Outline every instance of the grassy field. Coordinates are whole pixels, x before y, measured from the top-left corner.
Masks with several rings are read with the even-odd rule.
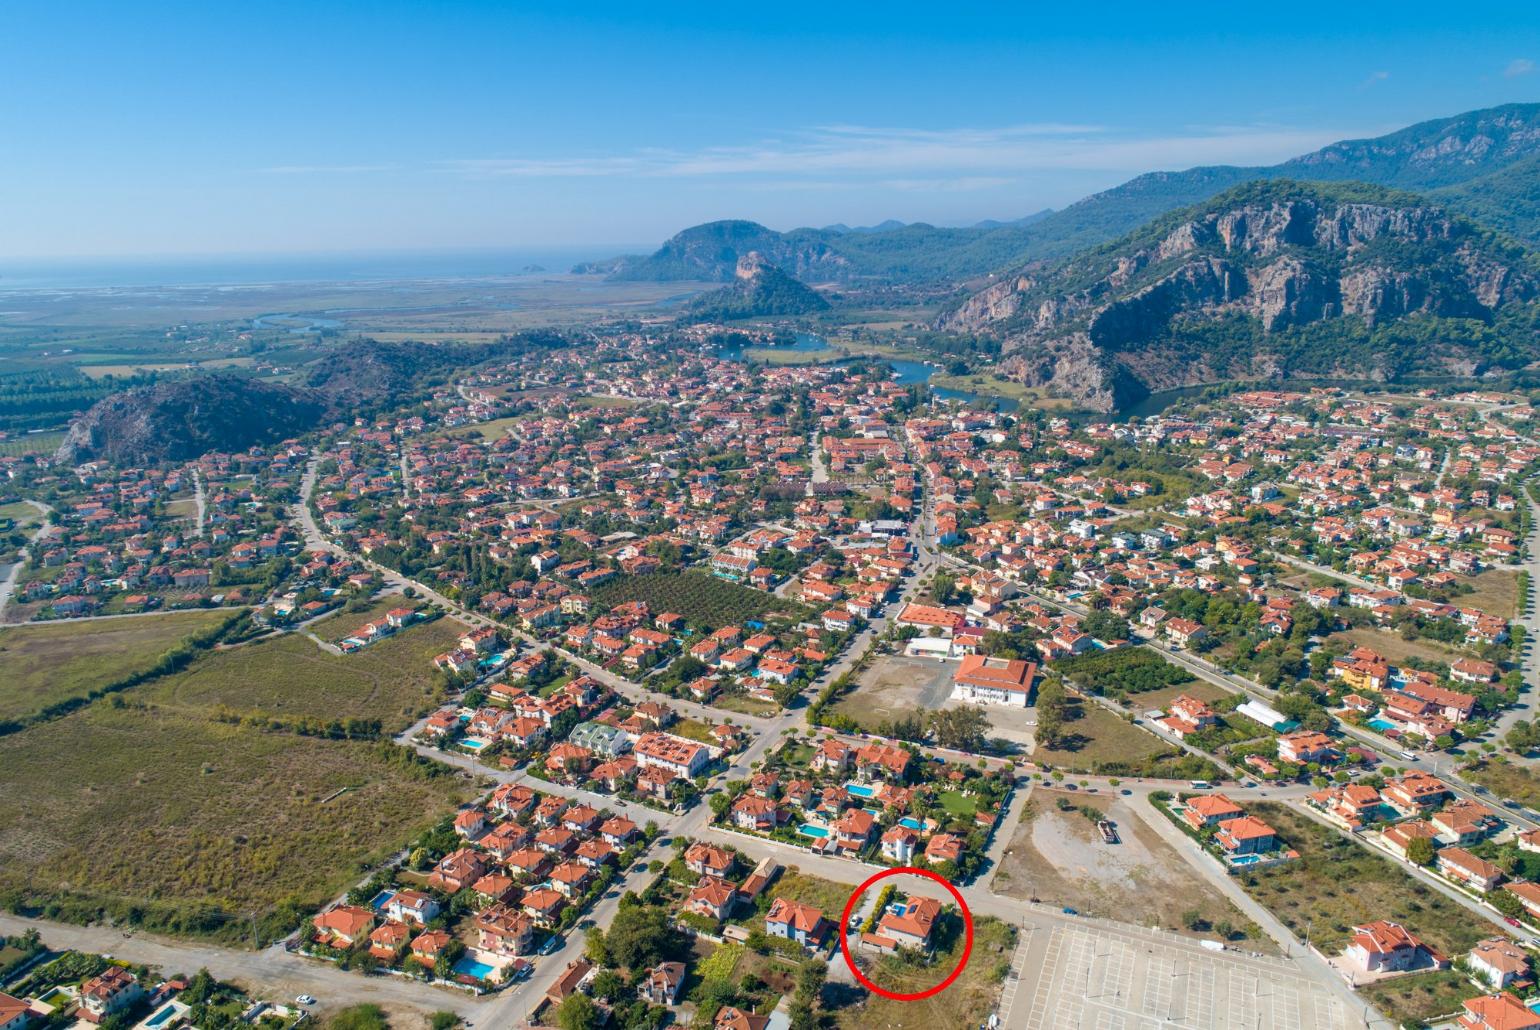
[[[61,432],[43,432],[19,435],[0,441],[0,457],[13,457],[36,453],[50,452],[56,450],[63,440],[66,433]]]
[[[194,715],[128,703],[102,703],[0,740],[0,768],[6,769],[7,804],[0,806],[0,894],[66,920],[108,916],[174,932],[246,939],[253,917],[267,938],[326,900],[464,799],[464,781],[452,776],[424,778],[371,743],[321,740],[221,724]]]
[[[1017,400],[1023,407],[1035,407],[1045,409],[1069,409],[1074,407],[1074,402],[1066,398],[1051,397],[1042,389],[1027,386],[1019,382],[984,373],[957,375],[938,370],[930,378],[930,386],[974,393],[987,397],[1000,397]]]
[[[1525,767],[1510,762],[1488,761],[1478,767],[1461,772],[1465,778],[1486,787],[1499,797],[1512,799],[1531,809],[1540,809],[1540,779]]]
[[[943,993],[918,1001],[897,1001],[870,995],[863,1004],[840,1009],[835,1014],[839,1030],[938,1030],[953,1027],[978,1027],[998,1002],[1002,980],[1015,946],[1016,929],[992,917],[975,919],[975,938],[971,958],[956,982]],[[896,957],[883,957],[868,974],[873,981],[888,990],[910,994],[934,986],[957,964],[963,941],[959,926],[942,948],[938,947],[933,964],[913,966]]]
[[[801,606],[761,591],[731,583],[706,573],[687,571],[622,577],[598,588],[593,594],[595,602],[607,608],[632,600],[645,600],[655,612],[671,611],[682,615],[690,622],[713,629],[737,624],[749,619],[760,619],[773,612],[797,613]]]
[[[477,439],[489,442],[498,440],[525,421],[530,416],[514,416],[433,431],[428,437],[445,437],[459,439]]]
[[[0,505],[0,521],[11,520],[17,529],[27,529],[40,521],[40,513],[31,505],[20,501]]]
[[[1448,663],[1460,657],[1461,652],[1431,640],[1405,641],[1396,633],[1383,631],[1369,627],[1361,627],[1333,634],[1327,641],[1341,640],[1348,642],[1349,646],[1364,646],[1372,649],[1393,663],[1415,657],[1437,662]]]
[[[1517,603],[1517,572],[1490,568],[1467,581],[1473,589],[1473,593],[1457,596],[1453,601],[1459,605],[1473,607],[1493,615],[1509,618],[1514,616]]]
[[[161,655],[185,639],[230,617],[230,611],[199,611],[142,617],[53,624],[24,625],[0,629],[0,720],[24,718],[60,701],[82,696],[123,677],[152,666]]]
[[[1070,714],[1064,724],[1064,735],[1052,748],[1038,744],[1032,756],[1034,762],[1067,769],[1091,771],[1098,763],[1114,761],[1138,761],[1170,752],[1172,748],[1157,737],[1095,703],[1072,700],[1069,706]]]
[[[295,633],[206,655],[184,671],[136,691],[136,695],[165,707],[204,712],[222,709],[285,720],[379,719],[388,733],[405,728],[437,700],[441,679],[431,658],[453,647],[461,629],[458,623],[444,620],[408,627],[392,637],[341,657],[322,650],[311,639]],[[337,613],[311,628],[322,640],[336,639],[401,600],[395,597],[368,613]]]
[[[1420,1025],[1430,1017],[1462,1012],[1461,1002],[1481,992],[1465,977],[1452,969],[1399,977],[1358,988],[1358,992],[1379,1011],[1398,1025]]]
[[[802,873],[796,866],[787,868],[771,887],[770,892],[772,899],[783,897],[819,908],[827,920],[837,925],[844,907],[851,893],[851,887],[815,876]]]
[[[1449,956],[1458,956],[1496,930],[1492,924],[1418,881],[1387,860],[1280,803],[1262,802],[1249,805],[1250,812],[1270,824],[1300,855],[1300,859],[1237,878],[1245,889],[1298,935],[1308,937],[1327,956],[1341,952],[1354,925],[1380,918],[1396,921]],[[1382,984],[1383,990],[1395,992],[1401,979]],[[1440,1013],[1429,1010],[1421,1018]]]
[[[1232,692],[1207,681],[1192,680],[1185,683],[1138,695],[1136,703],[1140,710],[1164,710],[1177,696],[1186,695],[1210,704],[1232,696]]]

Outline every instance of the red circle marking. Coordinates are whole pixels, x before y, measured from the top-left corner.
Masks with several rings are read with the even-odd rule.
[[[971,913],[960,893],[953,884],[932,871],[915,867],[895,867],[878,872],[856,888],[846,903],[840,922],[840,948],[847,965],[857,980],[870,991],[888,999],[907,1002],[921,1000],[938,994],[953,984],[967,965],[973,944],[974,928]],[[901,874],[909,874],[932,880],[941,885],[949,892],[961,910],[965,924],[965,942],[962,954],[957,965],[945,979],[935,986],[923,991],[907,993],[889,991],[875,984],[858,969],[850,951],[848,941],[848,924],[857,900],[873,885],[886,878]]]

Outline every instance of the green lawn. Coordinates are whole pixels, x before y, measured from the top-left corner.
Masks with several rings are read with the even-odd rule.
[[[52,624],[31,624],[0,629],[0,721],[23,718],[59,702],[86,695],[121,678],[154,665],[164,653],[192,635],[212,627],[231,616],[230,610],[189,612],[131,618]]]
[[[954,817],[962,817],[971,818],[977,811],[977,803],[974,797],[955,790],[945,790],[937,793],[937,800],[948,814]]]
[[[297,720],[367,719],[381,721],[386,731],[403,729],[439,700],[442,678],[432,665],[433,657],[452,648],[463,627],[446,619],[408,627],[390,638],[341,657],[322,650],[314,641],[300,634],[290,634],[207,655],[182,672],[135,692],[160,705],[203,712],[223,709],[245,715],[258,715],[291,723]],[[341,612],[311,627],[322,640],[340,638],[374,614]]]

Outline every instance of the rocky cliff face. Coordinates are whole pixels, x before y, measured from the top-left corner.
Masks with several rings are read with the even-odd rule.
[[[1370,329],[1394,320],[1419,316],[1492,322],[1501,310],[1537,296],[1537,276],[1528,256],[1460,218],[1408,195],[1367,187],[1272,182],[1249,184],[1038,275],[1020,274],[970,297],[939,319],[941,329],[1000,334],[1006,371],[1030,384],[1046,386],[1101,409],[1115,405],[1121,396],[1232,377],[1290,373],[1292,357],[1272,344],[1280,334],[1347,320]],[[1221,321],[1227,328],[1225,353],[1191,343]]]
[[[316,426],[327,408],[317,393],[225,374],[213,375],[132,389],[104,398],[73,423],[57,456],[68,463],[95,457],[122,464],[146,464],[192,460],[210,451],[237,451],[299,435]]]

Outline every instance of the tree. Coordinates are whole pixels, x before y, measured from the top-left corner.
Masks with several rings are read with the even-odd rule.
[[[1430,865],[1434,861],[1435,849],[1431,839],[1424,837],[1415,837],[1409,841],[1406,847],[1406,855],[1408,860],[1417,865],[1422,866]]]
[[[985,743],[986,734],[992,727],[983,710],[970,706],[951,709],[944,709],[933,712],[930,717],[931,730],[939,744],[944,747],[964,751],[979,751]]]
[[[581,993],[574,993],[563,1001],[557,1011],[557,1025],[563,1030],[597,1030],[601,1025],[599,1013],[592,999]]]
[[[617,967],[633,970],[648,968],[660,962],[674,958],[683,950],[684,942],[679,932],[673,925],[666,910],[656,907],[639,905],[620,908],[604,936],[604,949],[611,964]]]

